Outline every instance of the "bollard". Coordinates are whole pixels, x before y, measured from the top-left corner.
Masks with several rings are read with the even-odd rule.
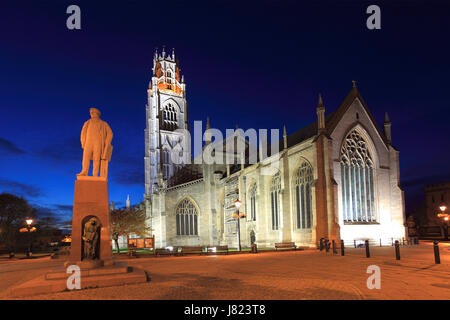
[[[369,244],[369,240],[365,240],[366,256],[368,258],[370,258],[370,251]]]
[[[382,241],[380,237],[380,248],[382,245]]]
[[[333,255],[336,254],[337,254],[336,243],[335,245],[335,240],[332,240],[332,249]]]
[[[434,241],[433,243],[434,251],[435,260],[435,264],[440,264],[440,260],[439,247],[438,241]]]
[[[354,240],[354,248],[358,247],[356,245],[356,240]]]
[[[341,256],[344,256],[345,255],[344,248],[344,240],[341,240],[341,249],[340,247],[341,251]]]
[[[400,251],[399,242],[397,239],[395,242],[395,248],[396,260],[400,260]]]

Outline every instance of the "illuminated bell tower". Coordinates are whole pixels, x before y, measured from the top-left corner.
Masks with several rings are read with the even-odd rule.
[[[168,179],[190,160],[190,141],[188,121],[188,108],[185,89],[184,76],[180,76],[180,68],[173,49],[171,55],[166,55],[164,47],[160,55],[156,49],[153,60],[152,77],[148,90],[148,101],[146,108],[145,151],[145,192],[148,197],[160,188],[165,187]]]

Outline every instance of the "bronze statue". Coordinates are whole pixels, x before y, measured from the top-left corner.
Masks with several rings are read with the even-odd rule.
[[[106,122],[100,119],[101,112],[95,108],[90,108],[91,119],[90,119],[84,123],[81,133],[81,143],[83,151],[82,170],[78,175],[87,177],[91,159],[93,162],[93,176],[97,177],[98,175],[101,161],[101,167],[100,176],[106,178],[108,171],[108,163],[111,159],[112,149],[111,143],[113,135],[112,130]]]
[[[92,260],[97,259],[99,255],[98,249],[99,235],[99,223],[97,218],[93,217],[86,222],[84,226],[84,230],[82,238],[84,247],[83,259]]]

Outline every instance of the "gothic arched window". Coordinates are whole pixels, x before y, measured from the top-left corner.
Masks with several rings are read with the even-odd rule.
[[[374,206],[374,164],[366,142],[357,130],[352,130],[346,137],[340,152],[341,174],[342,187],[341,189],[344,217],[344,221],[349,222],[372,222],[376,221]]]
[[[312,167],[305,161],[300,166],[296,174],[295,186],[296,202],[297,224],[297,229],[307,229],[311,228],[312,213],[311,204],[312,203],[311,186],[313,179]]]
[[[281,187],[281,181],[280,177],[279,172],[273,176],[271,186],[271,201],[272,223],[272,230],[278,230],[279,226],[279,222],[280,202],[280,196],[279,198]]]
[[[250,203],[251,215],[251,219],[252,221],[256,221],[256,192],[257,190],[256,183],[251,187],[250,192]]]
[[[163,128],[169,130],[173,130],[177,128],[177,113],[175,107],[170,103],[164,106],[164,119]]]
[[[198,235],[198,214],[196,209],[193,203],[188,199],[184,199],[178,206],[176,210],[176,225],[177,235]]]

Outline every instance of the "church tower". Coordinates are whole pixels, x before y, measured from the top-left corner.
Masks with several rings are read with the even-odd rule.
[[[180,68],[178,59],[176,59],[174,49],[171,55],[166,54],[164,47],[160,55],[156,49],[153,59],[152,77],[147,91],[148,95],[148,101],[146,108],[145,151],[145,191],[147,198],[159,188],[165,186],[168,179],[190,160],[190,139],[188,121],[188,107],[186,99],[186,87],[184,81],[184,76],[180,76]]]

